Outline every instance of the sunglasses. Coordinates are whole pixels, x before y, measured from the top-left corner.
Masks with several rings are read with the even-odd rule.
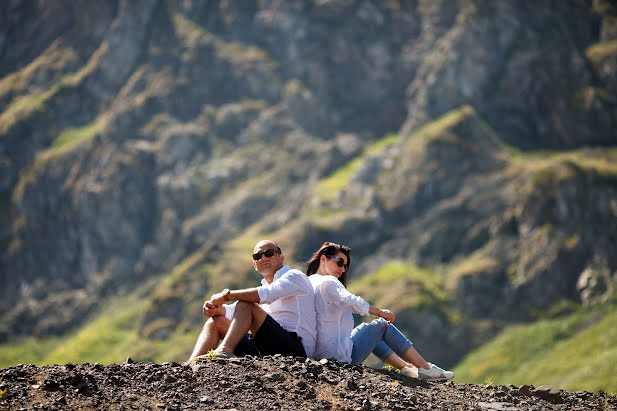
[[[329,258],[335,259],[337,260],[336,263],[339,267],[345,267],[345,263],[343,258],[342,257],[325,254],[325,256]]]
[[[268,250],[261,251],[253,254],[252,256],[255,261],[257,261],[259,260],[264,256],[268,258],[272,257],[275,253],[281,253],[277,250],[271,249],[266,249]]]

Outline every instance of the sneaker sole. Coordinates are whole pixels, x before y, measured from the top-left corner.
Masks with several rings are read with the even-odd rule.
[[[419,378],[425,381],[438,382],[447,381],[451,379],[445,377],[441,377],[427,378],[420,376]],[[453,376],[452,378],[454,378]]]

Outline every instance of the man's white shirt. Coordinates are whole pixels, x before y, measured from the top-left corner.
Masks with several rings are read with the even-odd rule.
[[[316,318],[313,288],[307,276],[301,271],[284,266],[275,273],[272,283],[268,283],[264,278],[261,282],[261,286],[257,287],[260,300],[259,306],[280,324],[285,330],[296,333],[302,340],[303,346],[308,357],[312,357],[314,352],[316,340]],[[235,309],[235,304],[225,305],[226,310],[225,317],[232,320]]]

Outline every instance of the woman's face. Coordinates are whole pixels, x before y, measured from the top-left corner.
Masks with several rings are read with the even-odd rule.
[[[347,257],[344,253],[339,251],[335,254],[330,254],[322,255],[321,259],[324,267],[324,274],[334,276],[338,278],[345,272],[347,263]]]

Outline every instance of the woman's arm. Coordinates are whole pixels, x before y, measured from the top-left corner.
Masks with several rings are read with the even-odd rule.
[[[365,316],[369,314],[369,310],[370,304],[364,300],[362,298],[351,293],[339,282],[336,279],[332,278],[332,280],[327,280],[322,283],[319,288],[320,290],[320,294],[329,302],[341,308],[347,308],[353,313],[359,314]]]
[[[385,309],[383,310],[377,307],[371,305],[369,308],[369,314],[377,316],[383,318],[390,323],[394,322],[395,318],[395,315],[389,310]]]

